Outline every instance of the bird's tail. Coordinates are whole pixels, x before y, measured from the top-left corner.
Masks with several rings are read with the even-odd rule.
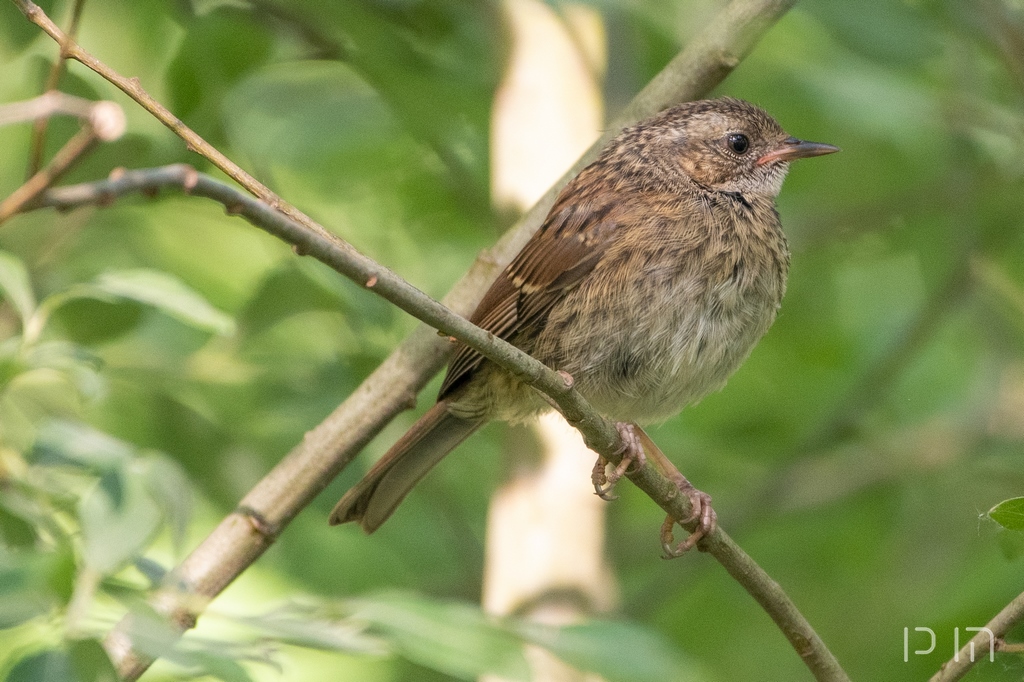
[[[364,531],[372,533],[387,520],[411,489],[446,455],[479,427],[483,421],[462,419],[449,413],[445,401],[440,401],[424,414],[388,451],[354,487],[348,491],[336,505],[329,518],[330,525],[334,525],[358,520]]]

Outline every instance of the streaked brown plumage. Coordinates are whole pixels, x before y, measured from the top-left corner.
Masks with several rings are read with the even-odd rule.
[[[607,418],[626,425],[662,421],[722,386],[773,322],[785,290],[790,255],[774,203],[791,160],[839,151],[836,147],[792,139],[766,112],[742,100],[726,98],[681,104],[623,131],[562,191],[543,225],[486,293],[470,320],[573,378],[577,389]],[[382,524],[416,483],[440,459],[487,420],[523,421],[550,407],[539,395],[466,346],[460,346],[450,365],[438,401],[338,504],[331,516],[331,524],[357,520],[370,533]]]

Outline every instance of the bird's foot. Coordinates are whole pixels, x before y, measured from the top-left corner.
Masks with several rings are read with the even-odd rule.
[[[621,460],[611,472],[606,472],[609,462],[604,456],[599,456],[592,471],[592,481],[597,495],[608,502],[617,498],[612,492],[615,485],[622,477],[629,472],[631,465],[635,465],[634,471],[646,464],[646,457],[641,439],[633,424],[622,422],[617,422],[616,427],[623,445],[619,451],[623,455]]]
[[[681,473],[669,476],[676,485],[681,494],[687,495],[691,503],[692,513],[686,519],[676,520],[670,515],[666,517],[661,530],[661,540],[666,559],[677,558],[696,546],[701,539],[709,535],[715,527],[717,522],[717,516],[712,506],[710,495],[696,489]],[[673,535],[673,530],[676,523],[685,524],[697,521],[697,527],[684,539],[676,544]]]

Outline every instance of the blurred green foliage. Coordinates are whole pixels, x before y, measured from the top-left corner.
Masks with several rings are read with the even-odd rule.
[[[980,626],[1021,590],[1021,544],[1012,502],[988,519],[983,512],[1024,490],[1024,7],[1014,0],[871,0],[861,3],[806,0],[784,18],[718,90],[765,106],[795,135],[840,145],[843,154],[795,166],[778,203],[795,254],[789,291],[777,324],[726,389],[656,430],[653,436],[697,485],[713,494],[722,523],[792,596],[855,680],[925,679],[953,654],[954,629]],[[379,363],[415,323],[386,304],[199,199],[126,198],[106,208],[29,213],[0,226],[0,674],[8,680],[107,680],[113,674],[96,640],[235,505],[240,497]],[[84,46],[120,72],[133,76],[198,132],[298,206],[432,295],[440,297],[503,226],[489,208],[487,143],[490,108],[507,47],[499,5],[471,0],[220,1],[87,2],[79,37]],[[407,414],[385,432],[227,593],[174,652],[159,624],[139,616],[154,652],[166,656],[146,678],[165,681],[205,673],[221,679],[472,679],[481,671],[521,672],[521,643],[535,642],[612,680],[687,679],[723,680],[810,679],[769,619],[716,564],[697,554],[672,563],[658,560],[656,507],[626,485],[610,513],[609,552],[622,592],[620,619],[554,633],[488,619],[464,603],[479,599],[486,498],[502,476],[502,426],[490,426],[452,455],[373,538],[324,522],[336,497],[413,418]],[[608,29],[607,105],[612,116],[714,15],[714,0],[593,1]],[[201,161],[148,115],[95,75],[73,64],[60,85],[65,91],[124,104],[130,133],[90,155],[66,181],[101,179],[114,168]],[[36,96],[57,50],[9,4],[0,6],[0,102]],[[0,127],[0,196],[21,184],[28,155],[29,127]],[[1024,659],[1007,654],[972,671],[971,680],[1020,680]],[[931,627],[939,642],[933,654],[903,656],[904,628]],[[46,148],[51,155],[76,128],[54,120]],[[42,4],[66,23],[69,2]]]

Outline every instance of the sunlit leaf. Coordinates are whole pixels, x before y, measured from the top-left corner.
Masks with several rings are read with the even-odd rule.
[[[473,680],[482,674],[489,673],[516,680],[528,680],[529,674],[520,639],[478,608],[465,604],[441,603],[411,595],[390,594],[370,599],[361,599],[353,602],[353,618],[366,621],[392,643],[399,654],[419,664],[465,680]]]
[[[131,602],[128,616],[124,622],[125,631],[137,651],[154,658],[167,658],[184,665],[191,665],[191,660],[175,651],[175,647],[180,642],[181,634],[168,620],[155,612],[148,603],[140,601]]]
[[[160,508],[164,519],[170,529],[175,550],[180,552],[184,545],[189,524],[192,517],[192,500],[191,485],[185,472],[176,462],[160,455],[149,461],[146,475],[149,493]]]
[[[55,606],[55,599],[47,588],[46,579],[54,555],[30,554],[9,552],[0,547],[0,629],[10,628],[48,612]]]
[[[1008,530],[1024,531],[1024,497],[1018,497],[1005,500],[994,506],[988,513],[988,516]]]
[[[100,642],[94,639],[74,640],[70,645],[68,654],[76,679],[82,682],[117,682],[119,678],[114,667]]]
[[[36,303],[28,273],[22,261],[12,254],[5,251],[0,251],[0,295],[13,306],[21,318],[23,328],[27,325],[36,307]]]
[[[224,335],[234,332],[234,322],[231,317],[212,306],[206,299],[175,276],[157,270],[138,269],[105,272],[91,285],[103,293],[151,305],[184,323]]]
[[[195,653],[193,657],[197,665],[208,674],[225,682],[253,682],[252,678],[240,663],[230,658],[204,653]]]
[[[57,681],[68,682],[78,682],[73,669],[71,661],[67,653],[61,650],[48,650],[33,654],[20,660],[10,671],[5,682],[53,682]]]
[[[659,682],[667,679],[682,682],[703,680],[707,677],[659,635],[637,624],[611,621],[592,621],[584,624],[557,628],[532,627],[524,624],[521,629],[525,636],[579,670],[594,672],[610,682]]]
[[[147,485],[142,474],[131,467],[112,470],[108,473],[120,479],[116,494],[112,494],[110,486],[96,485],[83,497],[79,506],[79,513],[84,543],[83,547],[86,564],[103,574],[111,573],[138,556],[158,528],[161,520],[160,509],[149,495]]]
[[[389,651],[386,642],[379,637],[367,633],[367,623],[335,613],[329,613],[323,608],[298,604],[290,604],[258,616],[245,617],[240,620],[256,629],[262,635],[273,637],[275,641],[306,647],[356,653],[382,655]]]
[[[68,339],[76,344],[95,346],[120,338],[134,330],[145,320],[149,307],[134,300],[116,297],[87,284],[73,287],[61,295],[50,296],[43,302],[47,312],[54,312],[52,316]]]
[[[35,543],[36,535],[34,527],[25,519],[11,512],[4,506],[0,506],[0,542],[11,547],[30,547]]]
[[[43,425],[40,429],[36,444],[37,457],[45,461],[70,461],[99,470],[104,470],[124,464],[132,458],[136,451],[132,446],[84,424],[60,420],[53,420]]]
[[[255,648],[223,640],[206,638],[182,639],[179,630],[156,612],[146,603],[132,602],[130,616],[125,623],[126,631],[137,651],[154,658],[160,658],[190,671],[211,675],[226,682],[251,682],[251,677],[238,661],[247,660],[273,665],[266,653],[266,647]]]

